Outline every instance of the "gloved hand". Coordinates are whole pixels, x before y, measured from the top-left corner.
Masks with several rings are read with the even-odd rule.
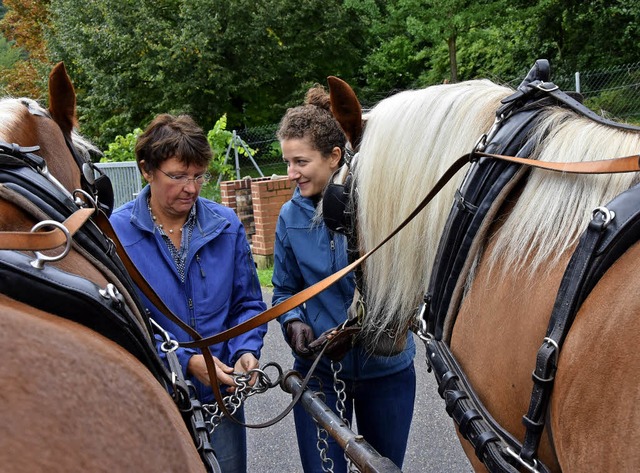
[[[295,353],[305,358],[312,358],[314,355],[312,351],[307,347],[315,338],[311,327],[308,325],[298,320],[294,320],[287,323],[285,328],[289,344]]]
[[[328,345],[324,353],[328,357],[335,362],[340,361],[354,345],[356,338],[360,331],[360,327],[355,325],[344,327],[342,325],[326,331],[317,338],[316,340],[309,344],[309,348],[312,352],[316,352],[320,351],[325,343]]]

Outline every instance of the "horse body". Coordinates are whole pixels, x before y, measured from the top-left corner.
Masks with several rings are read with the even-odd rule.
[[[590,176],[558,174],[532,169],[511,193],[487,227],[458,285],[459,304],[450,310],[452,331],[447,335],[452,351],[482,402],[497,422],[522,442],[524,434],[522,416],[527,413],[532,391],[531,375],[567,263],[594,210],[638,182],[638,173]],[[634,408],[640,401],[640,386],[637,375],[640,357],[635,347],[640,336],[640,302],[636,296],[640,277],[637,267],[640,244],[635,245],[613,264],[583,303],[560,354],[547,422],[538,456],[553,471],[634,471],[639,461],[640,417]],[[362,136],[350,136],[349,127],[344,128],[351,141],[361,143],[354,175],[357,186],[358,235],[363,253],[372,248],[405,218],[451,162],[472,150],[479,137],[489,130],[501,100],[514,91],[485,81],[470,81],[466,83],[436,86],[386,98],[364,116],[366,125]],[[461,177],[450,185],[418,217],[364,264],[364,283],[368,310],[363,322],[363,341],[376,350],[385,345],[383,333],[400,333],[412,323],[429,283],[439,241]],[[640,133],[595,123],[568,110],[550,106],[527,137],[533,144],[530,156],[543,161],[592,161],[636,154],[640,148]],[[460,439],[476,470],[485,470],[469,444]],[[332,87],[332,101],[353,100]]]
[[[0,367],[0,373],[5,382],[0,398],[0,460],[5,471],[78,471],[204,471],[204,466],[182,417],[170,395],[147,368],[124,348],[103,336],[74,322],[50,314],[0,294],[0,340],[7,349]],[[22,147],[39,146],[37,154],[45,159],[49,171],[70,192],[81,187],[80,170],[67,145],[72,138],[75,119],[75,93],[63,65],[58,65],[50,75],[49,115],[31,112],[45,112],[29,99],[6,99],[0,102],[0,141],[16,144]],[[128,302],[131,297],[109,271],[75,242],[69,254],[59,261],[46,264],[104,287],[108,283],[115,284]],[[33,204],[26,203],[4,186],[0,184],[0,230],[27,232],[47,215]],[[43,253],[53,255],[60,254],[60,247]],[[34,300],[45,296],[34,292]]]

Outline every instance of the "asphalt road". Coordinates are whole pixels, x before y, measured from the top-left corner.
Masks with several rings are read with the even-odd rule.
[[[417,392],[414,416],[409,438],[403,473],[469,473],[473,471],[459,443],[452,421],[446,413],[444,403],[438,394],[434,376],[426,370],[424,344],[416,339],[418,350],[415,361],[417,376]],[[262,429],[248,429],[248,472],[253,473],[295,473],[302,472],[298,453],[293,418],[290,412],[286,417],[273,426]],[[285,409],[290,400],[290,396],[278,387],[263,394],[253,396],[246,401],[246,422],[253,424],[262,423],[273,418]],[[293,358],[284,340],[278,322],[273,320],[269,325],[261,358],[261,364],[276,362],[286,370],[292,367]],[[263,289],[265,301],[270,302],[271,294],[267,289]],[[267,374],[271,375],[272,371],[267,370]]]

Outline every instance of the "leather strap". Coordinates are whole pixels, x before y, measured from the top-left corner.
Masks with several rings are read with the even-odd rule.
[[[532,167],[553,171],[580,174],[605,174],[631,172],[635,172],[640,171],[640,155],[634,155],[612,159],[587,162],[575,162],[571,163],[563,162],[545,162],[524,158],[494,154],[479,152],[475,152],[470,155],[475,156],[487,157],[526,165]]]
[[[0,232],[0,248],[7,250],[23,250],[38,251],[52,249],[59,247],[67,242],[68,236],[58,229],[39,232]],[[84,224],[94,212],[94,208],[84,208],[76,211],[72,214],[62,223],[68,230],[70,236],[73,236]]]
[[[182,342],[181,346],[201,349],[207,368],[214,396],[223,412],[228,415],[219,388],[214,361],[209,351],[204,349],[213,344],[228,340],[277,318],[310,299],[335,283],[361,264],[401,230],[418,214],[423,210],[426,206],[451,179],[454,175],[468,163],[483,157],[515,162],[533,167],[560,172],[583,173],[589,174],[640,171],[640,155],[600,161],[573,163],[558,163],[542,162],[529,159],[478,152],[472,152],[457,159],[445,172],[411,214],[374,248],[344,268],[294,295],[288,299],[241,323],[216,335],[204,338],[199,333],[176,316],[164,303],[151,287],[130,259],[119,240],[106,215],[101,210],[96,213],[96,224],[114,243],[118,254],[133,280],[140,289],[159,310],[191,336],[193,342]]]

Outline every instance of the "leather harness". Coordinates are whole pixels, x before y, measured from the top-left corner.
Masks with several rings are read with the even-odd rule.
[[[40,222],[33,230],[42,225],[55,227],[49,232],[0,232],[0,293],[36,308],[84,325],[117,343],[136,357],[165,388],[169,388],[208,471],[220,472],[209,437],[199,401],[195,399],[193,386],[181,377],[181,370],[169,372],[156,352],[153,328],[147,313],[138,297],[133,281],[118,255],[113,240],[107,237],[98,222],[108,222],[105,206],[100,204],[95,196],[100,191],[92,186],[87,166],[80,166],[87,172],[83,182],[84,191],[78,191],[84,200],[68,193],[48,172],[43,159],[36,154],[38,147],[22,148],[14,144],[0,143],[0,197],[14,204]],[[103,288],[84,278],[44,263],[65,257],[70,247],[82,254],[111,282]],[[49,257],[39,254],[37,250],[57,248],[66,242],[67,247],[61,256]],[[36,260],[19,250],[36,251]],[[95,208],[85,208],[89,203]]]
[[[477,456],[491,472],[517,472],[523,467],[530,471],[545,472],[549,469],[536,458],[553,384],[560,349],[580,305],[603,274],[620,255],[640,239],[640,185],[635,186],[595,212],[570,261],[558,292],[546,336],[539,350],[533,375],[533,388],[529,410],[523,418],[526,431],[523,445],[496,422],[480,401],[451,351],[448,344],[462,298],[462,289],[478,244],[483,240],[489,225],[507,195],[527,171],[513,159],[511,163],[481,158],[473,164],[467,174],[451,211],[442,237],[422,312],[422,323],[428,363],[434,371],[447,411],[457,424],[461,435],[474,446]],[[601,123],[639,132],[635,127],[616,124],[600,118],[548,81],[548,63],[541,59],[534,67],[516,93],[504,100],[496,115],[498,127],[487,138],[483,149],[488,153],[500,152],[524,157],[530,152],[530,144],[526,139],[526,131],[534,126],[542,107],[552,104],[570,108]],[[638,156],[629,158],[630,171],[638,170]]]

